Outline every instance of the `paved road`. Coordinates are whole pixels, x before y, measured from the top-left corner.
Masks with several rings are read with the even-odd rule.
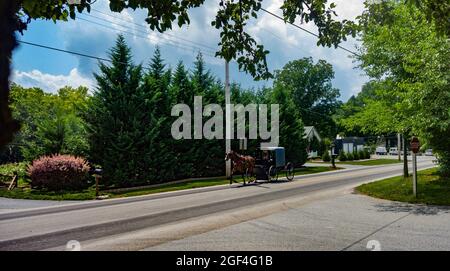
[[[368,250],[367,245],[374,242],[380,250],[450,250],[450,208],[442,207],[406,204],[376,199],[365,196],[348,193],[328,199],[313,202],[303,205],[293,206],[288,210],[260,218],[178,240],[170,241],[160,245],[146,248],[145,250],[200,250],[204,251],[219,250],[329,250],[335,251],[348,250]],[[370,251],[374,248],[369,245]]]
[[[79,240],[83,249],[104,250],[133,250],[157,248],[172,241],[186,239],[229,227],[242,224],[285,212],[293,208],[327,200],[348,194],[355,185],[365,182],[400,174],[402,165],[391,165],[379,167],[364,167],[317,174],[313,176],[298,176],[294,182],[265,183],[246,187],[234,186],[225,186],[122,199],[71,204],[63,206],[38,208],[16,212],[0,214],[0,250],[19,250],[64,249],[68,240]],[[434,166],[430,160],[419,161],[419,168]]]
[[[43,200],[39,200],[17,199],[13,199],[0,197],[0,213],[14,212],[19,210],[26,209],[45,207],[56,206],[69,205],[67,204],[79,203],[79,201],[61,201]]]

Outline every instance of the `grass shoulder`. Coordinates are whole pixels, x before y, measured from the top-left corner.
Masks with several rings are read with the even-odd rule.
[[[346,165],[354,165],[369,166],[386,165],[391,164],[395,164],[402,163],[402,161],[398,161],[397,159],[371,159],[369,160],[363,160],[345,161],[342,162],[338,161],[337,160],[336,164]],[[330,164],[330,162],[324,162],[316,161],[312,161],[312,163],[323,163]]]
[[[450,205],[450,179],[440,177],[437,173],[437,168],[433,168],[418,172],[418,194],[416,199],[413,195],[412,177],[404,178],[402,176],[390,178],[362,185],[357,187],[356,191],[362,194],[374,197],[388,200],[412,203],[419,203],[433,205]]]
[[[27,182],[21,182],[18,187],[9,192],[6,187],[0,188],[0,197],[23,199],[46,200],[92,200],[96,198],[95,193],[95,187],[90,187],[82,191],[77,192],[69,191],[65,191],[57,192],[31,189]],[[209,179],[195,180],[178,183],[166,184],[162,184],[157,186],[146,188],[139,188],[115,192],[106,192],[100,194],[107,195],[112,198],[128,197],[175,191],[212,186],[229,184],[229,180],[224,178],[222,179]],[[320,166],[314,167],[304,167],[295,169],[294,174],[297,175],[302,175],[318,173],[341,169],[339,167],[335,169],[330,167]],[[233,178],[237,182],[242,182],[242,178]],[[285,176],[281,172],[280,177]]]
[[[108,194],[114,198],[136,196],[167,192],[197,188],[229,184],[229,179],[212,179],[210,180],[195,180],[181,183],[173,184],[162,185],[157,187],[147,188],[133,190],[129,190],[124,192],[112,192]],[[302,175],[311,174],[324,172],[341,169],[342,168],[335,168],[320,166],[315,167],[304,167],[295,169],[294,174],[295,176]],[[232,179],[236,182],[240,183],[243,181],[241,177]],[[284,176],[282,172],[279,175],[280,178]]]

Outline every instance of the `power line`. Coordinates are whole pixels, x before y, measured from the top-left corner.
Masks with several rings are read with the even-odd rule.
[[[88,58],[95,59],[101,61],[106,61],[112,63],[112,60],[95,56],[90,55],[82,53],[66,50],[53,47],[35,43],[25,41],[21,40],[18,40],[19,43],[25,44],[50,50],[57,51],[70,54]],[[118,62],[121,64],[125,64],[127,63],[122,63]]]
[[[105,28],[111,31],[113,31],[117,33],[126,34],[140,38],[147,40],[149,40],[149,38],[129,31],[127,30],[123,30],[112,27],[109,25],[102,24],[82,17],[78,17],[79,20],[85,21],[89,23],[104,27]],[[180,49],[194,52],[199,51],[203,53],[203,55],[206,55],[214,58],[216,57],[210,53],[212,52],[206,52],[202,50],[199,48],[194,47],[183,44],[184,45],[178,44],[173,41],[167,40],[169,41],[163,41],[164,44],[175,47]]]
[[[112,60],[96,56],[86,54],[69,50],[66,50],[54,47],[49,46],[21,40],[18,40],[19,43],[41,48],[60,52],[70,54],[87,58],[94,59],[100,61],[105,61],[110,63],[114,62]],[[117,63],[126,65],[128,63],[118,62]],[[146,70],[150,70],[150,69],[146,67],[141,67]]]
[[[208,46],[190,41],[188,42],[195,44],[200,44],[198,45],[193,45],[184,43],[164,37],[160,36],[160,38],[178,45],[178,44],[201,51],[210,53],[211,54],[215,54],[216,49]],[[82,15],[87,16],[107,23],[116,25],[117,26],[125,28],[123,29],[128,29],[129,27],[125,25],[109,20],[99,17],[88,14],[84,14]],[[147,29],[143,30],[139,29],[134,30],[138,32],[147,35],[152,33],[148,32]],[[124,32],[133,33],[126,30],[124,30]],[[197,46],[202,46],[203,47],[207,49],[200,48]],[[111,26],[101,25],[106,27],[110,27]],[[87,21],[89,20],[85,19],[83,20]],[[92,21],[88,21],[91,22],[92,24]],[[143,27],[142,25],[139,26]]]
[[[319,35],[300,26],[296,24],[288,22],[291,25],[305,32],[318,38],[320,38]],[[273,16],[281,20],[286,23],[286,21],[280,16],[263,8],[261,8],[261,10],[272,16]],[[359,56],[359,54],[344,47],[340,45],[337,45],[337,47],[350,53],[356,56]]]
[[[184,38],[165,32],[162,33],[162,35],[165,35],[170,36],[176,39],[182,40],[189,43],[209,49],[216,51],[218,49],[202,43],[201,43],[189,40],[189,39]],[[134,22],[135,21],[126,20],[126,19],[115,16],[112,15],[102,11],[95,9],[92,8],[92,10],[96,12],[110,17],[116,19],[144,28],[147,30],[148,28],[148,26]],[[90,14],[86,14],[84,15],[89,15],[92,17],[94,17],[100,19],[99,17],[96,17]],[[102,19],[105,20],[107,19]]]
[[[267,32],[273,36],[277,39],[283,42],[284,42],[283,38],[282,38],[274,33],[264,28],[261,28],[262,30]],[[295,46],[291,44],[287,43],[286,45],[289,47],[294,48],[296,48],[306,53],[307,54],[311,54],[302,48]]]

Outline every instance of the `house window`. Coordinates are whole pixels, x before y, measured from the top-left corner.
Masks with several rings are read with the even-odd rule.
[[[353,143],[344,143],[343,145],[343,149],[345,153],[353,153]]]

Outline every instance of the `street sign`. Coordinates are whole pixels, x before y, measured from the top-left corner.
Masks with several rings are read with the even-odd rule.
[[[418,153],[420,148],[420,143],[418,138],[417,137],[413,137],[410,143],[410,147],[413,153]]]

